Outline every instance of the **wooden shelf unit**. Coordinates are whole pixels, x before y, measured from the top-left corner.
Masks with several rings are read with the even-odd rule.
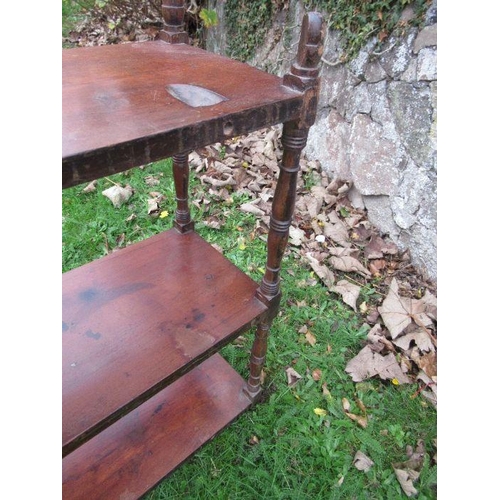
[[[323,28],[320,15],[311,12],[304,17],[297,58],[288,75],[281,79],[242,63],[189,46],[183,28],[184,0],[169,0],[162,7],[166,27],[158,41],[63,50],[63,140],[62,183],[65,188],[172,156],[177,205],[175,223],[172,229],[63,274],[62,407],[63,499],[135,499],[145,494],[256,401],[260,393],[260,376],[266,353],[268,333],[280,302],[279,273],[293,211],[300,155],[315,117],[319,81],[318,77]],[[273,202],[265,276],[260,284],[255,282],[195,233],[188,206],[189,151],[277,123],[283,123],[283,158]],[[249,378],[245,381],[217,352],[225,345],[254,326],[256,331],[249,362]]]

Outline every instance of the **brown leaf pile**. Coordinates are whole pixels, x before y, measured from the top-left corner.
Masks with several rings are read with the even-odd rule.
[[[298,181],[295,213],[291,228],[288,252],[297,252],[329,291],[333,299],[341,300],[362,317],[369,330],[364,348],[345,367],[355,382],[377,376],[394,384],[419,383],[420,387],[417,393],[427,397],[433,404],[437,404],[437,304],[435,284],[428,281],[411,265],[409,255],[399,250],[395,244],[377,230],[368,220],[366,211],[354,207],[349,200],[351,184],[338,180],[332,180],[322,171],[318,162],[301,157],[300,164],[302,175]],[[208,210],[211,198],[232,205],[234,192],[246,194],[252,200],[238,207],[241,211],[256,215],[256,223],[253,235],[264,238],[268,230],[273,193],[276,185],[282,153],[280,127],[273,127],[204,148],[190,154],[190,164],[196,171],[205,188],[193,202],[199,207]],[[205,223],[214,228],[219,228],[225,218],[212,215]],[[376,291],[367,299],[361,299],[365,290]],[[310,280],[305,286],[316,284],[316,280]],[[306,188],[304,178],[310,187]],[[309,343],[314,341],[306,336]]]
[[[81,3],[80,7],[83,14],[82,18],[63,39],[64,44],[70,47],[104,45],[143,41],[156,39],[160,31],[164,27],[164,23],[161,11],[162,2],[158,0],[108,0],[104,2],[91,2]],[[196,46],[203,45],[204,41],[201,28],[202,22],[200,16],[201,7],[195,2],[191,2],[186,11],[185,18],[185,26],[190,38],[190,44]]]

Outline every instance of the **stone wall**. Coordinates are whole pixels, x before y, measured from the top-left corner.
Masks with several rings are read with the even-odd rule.
[[[329,176],[351,182],[350,199],[355,206],[366,208],[369,220],[396,243],[400,249],[409,250],[413,264],[430,279],[437,280],[437,4],[435,0],[427,11],[425,27],[420,30],[412,27],[403,37],[386,39],[383,49],[375,50],[375,40],[370,41],[353,61],[347,64],[337,62],[341,54],[338,32],[328,31],[323,57],[321,94],[316,124],[312,127],[305,153],[311,159],[317,159]],[[295,53],[303,10],[300,2],[291,0],[289,11],[280,17],[250,64],[281,75],[287,71]],[[225,53],[223,22],[209,37],[208,49],[220,53]],[[224,2],[219,1],[212,4],[219,12],[219,19],[223,19]],[[413,14],[410,7],[403,14],[407,19]]]

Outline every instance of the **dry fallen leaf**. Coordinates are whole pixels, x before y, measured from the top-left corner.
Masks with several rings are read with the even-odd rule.
[[[337,293],[341,295],[344,302],[351,307],[357,312],[357,308],[356,304],[361,290],[361,287],[350,282],[346,280],[340,280],[332,289]]]
[[[417,376],[417,380],[421,380],[425,385],[425,387],[431,390],[422,390],[421,392],[422,396],[426,397],[433,405],[433,406],[437,407],[437,376],[429,377],[422,369]]]
[[[366,416],[360,416],[352,413],[346,412],[345,411],[346,416],[347,416],[354,421],[359,425],[364,428],[366,428],[368,424],[368,421]]]
[[[377,259],[381,258],[386,254],[396,254],[398,250],[396,245],[390,241],[386,242],[382,237],[378,235],[374,235],[364,249],[365,255],[367,259]]]
[[[384,322],[390,333],[392,338],[395,339],[413,322],[424,330],[436,347],[437,342],[428,327],[433,327],[433,322],[431,317],[426,313],[435,314],[436,310],[435,305],[430,294],[419,300],[415,300],[405,297],[399,296],[399,284],[394,277],[390,284],[389,292],[381,307],[378,308]]]
[[[315,336],[309,331],[307,331],[305,335],[305,337],[308,343],[312,346],[314,346],[315,345],[317,341]]]
[[[151,186],[155,186],[160,184],[160,180],[157,177],[153,175],[149,175],[144,178],[146,185]]]
[[[354,421],[359,425],[364,428],[366,428],[368,423],[368,419],[366,413],[366,409],[362,403],[360,404],[363,406],[360,406],[357,399],[357,404],[365,415],[361,416],[350,412],[350,407],[351,407],[350,403],[348,399],[344,397],[342,400],[342,405],[345,415]]]
[[[374,464],[374,462],[366,455],[360,451],[358,450],[355,455],[353,461],[354,466],[359,470],[364,471],[368,471]]]
[[[417,480],[420,474],[412,470],[408,470],[398,469],[394,468],[395,475],[403,490],[405,494],[409,497],[416,495],[418,492],[414,486],[413,481]]]
[[[122,187],[118,185],[114,185],[107,189],[101,193],[110,200],[115,208],[119,208],[126,202],[129,200],[133,193],[133,189],[129,185]]]
[[[360,274],[365,277],[371,277],[371,272],[366,268],[355,258],[351,256],[337,256],[333,255],[329,260],[329,261],[335,269],[345,272],[356,272]]]
[[[289,241],[291,245],[296,246],[301,246],[303,242],[305,237],[305,233],[302,229],[295,227],[293,225],[290,227],[289,236],[290,240]]]
[[[257,216],[261,216],[265,215],[265,212],[259,208],[253,203],[244,203],[239,207],[241,211],[248,213],[250,213]]]
[[[203,224],[208,227],[214,229],[220,229],[223,224],[223,223],[217,216],[213,215],[206,218],[203,222]]]
[[[350,374],[354,382],[359,382],[378,375],[382,380],[391,380],[396,379],[401,384],[411,382],[409,378],[404,374],[396,358],[392,352],[384,356],[373,351],[369,346],[365,346],[356,356],[347,363],[345,371]]]
[[[82,192],[87,193],[95,191],[96,189],[97,180],[92,180],[82,191]]]
[[[356,398],[356,404],[361,411],[365,414],[367,413],[367,409],[363,402],[358,398]]]
[[[411,332],[401,336],[393,340],[394,344],[404,350],[408,350],[412,342],[423,352],[434,352],[435,348],[433,343],[429,335],[423,328],[418,328]]]
[[[335,277],[332,271],[331,271],[324,265],[320,264],[318,260],[311,255],[310,253],[306,253],[306,257],[310,265],[313,270],[322,281],[328,289],[328,290],[332,291],[335,283]]]
[[[159,212],[160,208],[158,203],[156,199],[150,198],[147,201],[148,210],[147,211],[148,215],[151,215],[156,214]]]
[[[399,288],[397,280],[393,278],[390,284],[389,292],[384,301],[381,307],[378,308],[385,325],[388,329],[393,339],[397,338],[412,321],[411,316],[411,299],[399,296]]]
[[[416,362],[420,369],[424,371],[427,376],[431,378],[437,376],[437,357],[435,352],[429,352],[420,357]]]
[[[315,197],[311,195],[306,195],[303,199],[308,215],[313,219],[318,215],[321,209],[323,201],[321,198]]]
[[[325,381],[322,385],[322,393],[327,399],[331,399],[332,397],[332,396],[329,390],[328,390],[326,382]]]
[[[289,387],[291,387],[295,386],[298,381],[303,377],[291,367],[287,367],[285,370],[287,377],[287,382]]]
[[[199,177],[202,183],[212,184],[210,185],[217,187],[222,187],[230,185],[236,185],[236,182],[232,176],[228,175],[226,175],[226,179],[218,179],[211,177],[208,175],[203,175]]]
[[[253,435],[255,436],[252,436],[249,440],[249,444],[251,445],[255,445],[259,444],[259,440],[257,436]]]
[[[323,233],[334,242],[343,246],[349,246],[349,235],[346,226],[340,221],[334,224],[327,222],[324,224]]]
[[[419,494],[413,483],[419,478],[424,461],[425,453],[424,443],[423,440],[419,440],[414,451],[411,446],[407,446],[407,461],[392,464],[397,478],[405,494],[410,497]]]
[[[433,320],[437,320],[437,300],[435,296],[426,289],[424,296],[418,301],[424,306],[424,311],[427,316]]]
[[[323,409],[319,408],[316,408],[313,410],[316,415],[321,416],[325,416],[327,415],[327,411]]]
[[[317,368],[312,371],[312,377],[315,381],[319,381],[320,380],[322,376],[322,372],[321,370]]]
[[[353,272],[358,273],[367,278],[371,277],[371,273],[360,261],[351,255],[352,251],[351,249],[343,248],[331,248],[330,251],[333,255],[329,260],[329,261],[335,269],[349,273],[349,272]]]

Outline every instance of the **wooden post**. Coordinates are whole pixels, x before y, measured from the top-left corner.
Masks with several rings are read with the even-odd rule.
[[[261,387],[261,376],[267,350],[267,342],[271,321],[267,322],[262,322],[257,326],[255,338],[252,348],[250,360],[250,373],[246,389],[247,394],[253,399],[260,393]]]
[[[173,156],[173,172],[176,195],[177,209],[176,207],[174,226],[179,232],[184,233],[193,230],[194,224],[190,216],[188,201],[189,167],[188,160],[188,152],[184,152]],[[188,34],[184,30],[185,0],[163,0],[161,8],[164,21],[165,27],[159,34],[160,39],[172,44],[189,43],[189,39]]]
[[[160,39],[173,44],[183,43],[188,44],[189,42],[189,36],[184,30],[185,0],[164,0],[162,3],[162,15],[164,19],[165,28],[160,32],[159,37]]]
[[[188,160],[188,153],[186,152],[173,156],[173,172],[177,206],[175,214],[175,218],[174,225],[180,233],[185,233],[194,229],[194,223],[191,219],[188,203],[189,167]]]
[[[304,16],[297,56],[289,74],[284,75],[283,84],[304,93],[304,102],[300,117],[296,120],[284,123],[282,136],[283,154],[277,186],[274,195],[268,240],[268,248],[266,270],[257,293],[258,298],[269,305],[270,313],[258,326],[251,354],[250,365],[250,375],[246,390],[250,397],[256,398],[261,391],[260,377],[266,354],[268,333],[272,322],[277,313],[281,296],[279,275],[282,259],[288,243],[289,230],[292,220],[295,204],[297,179],[300,169],[299,162],[302,150],[306,146],[309,128],[315,121],[319,90],[319,64],[322,52],[323,30],[323,19],[318,13],[312,12]]]

